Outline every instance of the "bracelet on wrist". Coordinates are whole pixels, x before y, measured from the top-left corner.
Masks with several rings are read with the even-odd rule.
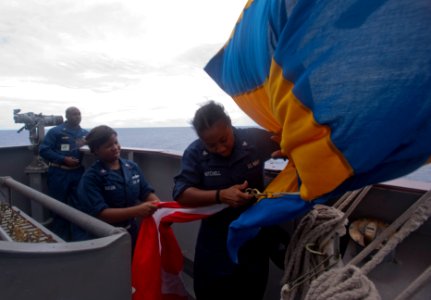
[[[216,203],[220,203],[219,204],[221,203],[220,196],[220,190],[218,189],[216,190],[215,199]]]

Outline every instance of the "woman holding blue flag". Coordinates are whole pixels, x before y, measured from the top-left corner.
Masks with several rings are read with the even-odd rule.
[[[173,198],[181,204],[195,207],[221,203],[229,205],[224,210],[203,220],[199,232],[195,251],[194,270],[194,287],[196,299],[263,299],[267,280],[269,256],[267,236],[264,229],[256,238],[251,240],[240,250],[238,264],[234,263],[228,256],[227,245],[228,230],[230,223],[236,219],[255,202],[255,198],[244,190],[248,188],[264,189],[264,164],[279,147],[278,143],[271,140],[272,133],[256,128],[238,129],[232,126],[230,117],[226,114],[222,106],[212,101],[197,110],[192,123],[199,138],[188,146],[183,155],[181,173],[175,177],[175,185],[173,193]]]

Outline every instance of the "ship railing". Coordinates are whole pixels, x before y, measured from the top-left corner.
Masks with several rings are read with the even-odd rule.
[[[96,238],[87,241],[71,242],[58,241],[54,242],[20,242],[0,239],[0,298],[17,300],[26,299],[82,299],[131,299],[132,292],[131,283],[131,245],[130,236],[125,229],[114,227],[79,211],[9,177],[0,177],[0,201],[12,203],[11,198],[15,192],[22,195],[32,202],[36,202],[72,223],[93,234]]]
[[[58,215],[75,224],[79,224],[80,227],[98,237],[104,237],[113,235],[125,231],[121,228],[115,227],[100,220],[92,217],[63,203],[32,188],[17,181],[10,177],[0,177],[0,186],[8,187],[21,194],[29,199],[38,203]]]

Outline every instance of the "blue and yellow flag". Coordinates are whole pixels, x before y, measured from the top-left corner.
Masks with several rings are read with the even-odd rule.
[[[368,185],[389,180],[408,174],[428,162],[431,155],[431,29],[431,2],[427,0],[286,0],[250,0],[246,5],[227,43],[208,63],[205,70],[223,90],[231,96],[242,110],[263,127],[281,135],[281,150],[290,159],[287,167],[267,188],[267,192],[299,192],[300,201],[320,200]]]

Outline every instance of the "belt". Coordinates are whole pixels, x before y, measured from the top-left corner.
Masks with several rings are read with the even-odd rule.
[[[75,170],[81,168],[82,166],[80,165],[72,167],[64,165],[53,163],[49,163],[49,166],[52,167],[60,168],[66,170]]]

